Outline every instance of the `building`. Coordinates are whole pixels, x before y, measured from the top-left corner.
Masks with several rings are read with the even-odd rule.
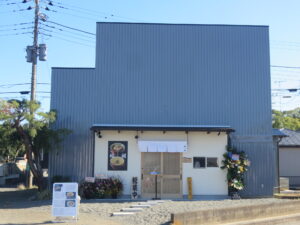
[[[61,150],[50,154],[49,169],[52,176],[57,174],[69,176],[78,181],[88,176],[112,175],[121,177],[125,185],[124,195],[130,194],[132,176],[138,177],[140,195],[144,197],[153,196],[154,173],[159,173],[158,190],[162,197],[180,197],[187,194],[187,177],[193,177],[193,195],[227,195],[226,172],[219,168],[228,142],[247,153],[252,165],[246,177],[247,188],[240,194],[246,196],[271,196],[276,181],[275,168],[276,153],[272,137],[270,75],[269,35],[267,26],[215,25],[179,24],[106,23],[105,23],[97,23],[96,63],[94,68],[52,68],[52,81],[51,108],[59,111],[56,127],[72,129],[73,133],[64,142]]]
[[[282,139],[279,143],[279,171],[280,177],[288,178],[290,187],[293,188],[300,188],[300,162],[299,164],[300,158],[300,132],[295,131],[287,129],[281,129],[281,132],[285,133],[288,136],[283,138]]]

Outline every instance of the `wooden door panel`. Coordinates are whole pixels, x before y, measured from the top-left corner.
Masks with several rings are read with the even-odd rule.
[[[180,175],[180,153],[163,153],[163,174],[166,175]]]
[[[157,183],[157,193],[159,198],[182,198],[182,190],[181,169],[182,171],[181,153],[147,153],[142,152],[142,160],[142,196],[145,198],[151,198],[155,197],[155,176],[149,173],[154,171],[159,173]]]

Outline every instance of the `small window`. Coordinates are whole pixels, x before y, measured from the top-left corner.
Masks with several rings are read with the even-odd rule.
[[[218,158],[214,157],[207,157],[207,167],[219,167],[218,162]]]
[[[193,157],[193,167],[196,168],[205,168],[206,166],[206,162],[205,157]]]

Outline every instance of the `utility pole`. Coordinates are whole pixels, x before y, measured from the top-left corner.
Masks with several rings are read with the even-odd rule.
[[[31,87],[31,98],[30,96],[31,101],[34,101],[35,99],[36,87],[36,82],[37,64],[38,48],[38,33],[39,15],[39,0],[35,0],[35,10],[34,29],[34,38],[33,43],[32,62],[32,68]]]
[[[36,87],[37,67],[38,46],[38,34],[39,14],[39,0],[35,0],[35,8],[34,27],[34,37],[31,55],[32,57],[31,62],[32,60],[32,67],[31,86],[31,94],[30,99],[31,101],[35,101]],[[33,185],[33,175],[30,169],[29,167],[29,169],[27,183],[29,188],[31,188]]]
[[[40,14],[39,0],[34,0],[35,4],[34,23],[34,28],[33,35],[34,33],[33,45],[29,46],[27,46],[26,50],[27,54],[26,59],[27,57],[27,62],[32,63],[32,67],[31,88],[31,92],[30,100],[35,102],[36,98],[36,93],[37,71],[37,66],[38,56],[40,61],[46,61],[46,45],[44,44],[38,44],[39,26],[39,20],[45,21],[47,16],[41,13]],[[28,187],[32,187],[33,176],[29,167],[27,165],[27,176],[26,183]],[[28,0],[24,0],[26,4]],[[32,110],[30,114],[33,114]]]

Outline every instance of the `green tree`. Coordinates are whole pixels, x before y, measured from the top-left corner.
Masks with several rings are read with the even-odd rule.
[[[293,110],[280,112],[281,111],[274,110],[272,111],[273,117],[273,128],[279,128],[277,129],[284,128],[292,130],[300,130],[300,109],[298,108]]]
[[[51,128],[51,124],[56,120],[56,111],[51,111],[46,113],[39,111],[40,103],[35,101],[19,100],[0,101],[0,120],[2,123],[4,132],[9,133],[16,133],[18,138],[24,146],[28,162],[31,170],[36,180],[39,190],[45,189],[47,184],[44,182],[41,164],[41,151],[49,151],[52,149],[57,149],[59,144],[70,131],[63,129],[59,129],[55,130]]]
[[[25,148],[20,138],[20,137],[15,130],[11,129],[10,128],[7,124],[0,124],[0,157],[1,157],[7,161],[13,161],[18,156],[23,156],[25,153]]]

